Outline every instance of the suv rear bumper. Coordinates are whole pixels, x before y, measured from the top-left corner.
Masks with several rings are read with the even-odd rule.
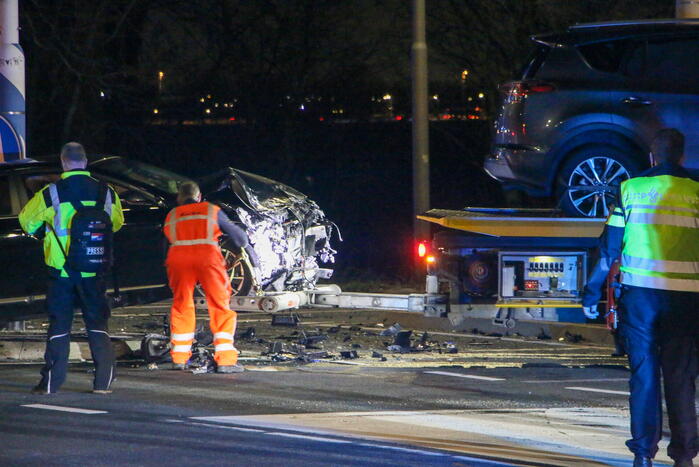
[[[537,167],[546,158],[546,154],[535,148],[520,146],[515,148],[499,146],[494,148],[484,159],[484,169],[488,175],[502,184],[505,189],[521,189],[533,196],[548,196],[552,193],[547,184],[550,167]]]

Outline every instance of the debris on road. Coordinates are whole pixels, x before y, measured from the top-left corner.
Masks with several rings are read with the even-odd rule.
[[[244,332],[238,337],[241,339],[249,340],[254,338],[256,334],[256,330],[255,327],[248,327],[245,332]]]
[[[379,333],[380,336],[395,336],[397,333],[403,329],[399,323],[394,323],[393,325]]]
[[[324,341],[328,339],[327,335],[320,334],[312,335],[308,335],[302,330],[302,337],[298,341],[299,344],[304,346],[308,348],[313,348],[319,344],[319,343]]]
[[[332,357],[325,351],[319,351],[317,352],[312,352],[308,353],[304,352],[298,354],[297,360],[306,363],[312,363],[317,362],[322,359],[328,359]]]
[[[446,342],[445,345],[445,353],[450,354],[454,354],[458,353],[458,347],[452,342]]]
[[[273,314],[271,324],[273,326],[284,326],[295,327],[300,323],[300,319],[297,313],[292,313],[288,314]]]
[[[359,357],[358,353],[354,350],[351,350],[347,351],[341,351],[340,354],[341,358],[346,359],[355,359],[359,358]]]
[[[271,342],[268,344],[268,348],[266,354],[270,355],[273,354],[280,354],[285,352],[284,343],[280,342]]]

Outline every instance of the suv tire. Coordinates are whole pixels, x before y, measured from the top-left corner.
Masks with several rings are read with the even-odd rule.
[[[591,145],[576,151],[570,155],[558,174],[556,191],[560,206],[566,215],[574,217],[606,217],[609,213],[609,206],[617,204],[617,193],[619,185],[625,180],[638,175],[641,170],[641,156],[638,150],[629,147],[625,150],[610,145]]]

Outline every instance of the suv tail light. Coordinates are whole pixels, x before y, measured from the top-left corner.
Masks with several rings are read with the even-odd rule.
[[[517,103],[521,103],[527,96],[532,94],[552,92],[556,89],[554,85],[549,83],[537,81],[531,82],[517,81],[505,84],[500,87],[501,92],[505,93],[505,103],[510,104]]]

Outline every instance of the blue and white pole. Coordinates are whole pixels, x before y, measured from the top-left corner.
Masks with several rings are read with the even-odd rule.
[[[25,63],[23,51],[19,43],[19,15],[18,6],[19,0],[0,0],[0,162],[21,159],[26,156],[26,128],[25,105]]]

